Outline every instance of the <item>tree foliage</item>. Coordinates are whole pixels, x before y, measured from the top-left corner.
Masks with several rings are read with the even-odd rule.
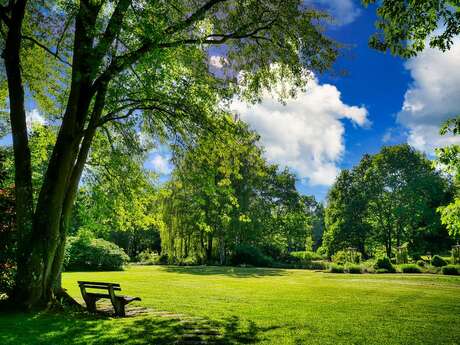
[[[195,257],[197,261],[226,263],[229,257],[233,255],[238,246],[251,246],[261,248],[265,246],[274,246],[285,252],[296,250],[305,250],[306,240],[311,237],[312,220],[318,206],[313,198],[301,196],[295,188],[295,177],[288,171],[281,171],[275,166],[268,164],[263,157],[261,149],[257,146],[258,136],[247,128],[242,122],[230,123],[231,128],[218,136],[213,135],[203,136],[194,146],[183,149],[177,148],[174,160],[176,167],[172,175],[172,179],[164,190],[163,215],[165,224],[161,234],[163,253],[179,260],[188,257]]]
[[[324,242],[329,254],[349,246],[354,246],[364,253],[371,251],[377,245],[384,245],[388,256],[392,255],[392,248],[407,243],[412,252],[427,250],[431,246],[442,245],[444,236],[439,217],[436,213],[436,207],[445,202],[449,196],[447,182],[432,166],[431,162],[423,155],[407,145],[400,145],[389,147],[384,147],[378,154],[365,156],[357,166],[350,170],[343,170],[328,195],[328,206],[326,210],[326,230]]]
[[[430,47],[439,49],[443,51],[449,50],[453,43],[453,38],[457,36],[460,32],[460,2],[457,0],[385,0],[381,1],[371,0],[363,0],[362,2],[366,5],[377,3],[379,7],[377,10],[378,19],[376,23],[377,32],[370,38],[369,43],[371,47],[383,51],[389,50],[392,54],[408,58],[416,55],[424,49],[428,40]]]
[[[446,172],[454,177],[454,183],[457,189],[455,197],[453,201],[447,205],[439,207],[438,210],[441,215],[441,221],[447,228],[451,237],[458,240],[460,237],[460,197],[458,189],[460,184],[460,145],[454,144],[449,146],[437,149],[436,152],[438,157],[437,161]],[[443,135],[451,134],[457,137],[460,133],[460,116],[449,120],[441,127],[440,134]]]

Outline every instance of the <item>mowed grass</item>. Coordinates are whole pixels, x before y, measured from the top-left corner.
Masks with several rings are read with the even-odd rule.
[[[65,273],[63,277],[63,285],[73,297],[81,298],[77,284],[78,280],[113,282],[120,283],[124,294],[141,297],[142,301],[131,305],[147,307],[155,311],[165,311],[197,318],[219,330],[221,344],[253,343],[258,344],[411,344],[460,344],[460,278],[436,275],[404,275],[400,274],[366,275],[333,274],[301,270],[217,267],[132,266],[122,272],[87,272]],[[115,318],[47,313],[42,315],[19,314],[0,314],[0,344],[173,344],[177,342],[177,336],[186,332],[182,323],[173,319],[150,314],[126,318]]]

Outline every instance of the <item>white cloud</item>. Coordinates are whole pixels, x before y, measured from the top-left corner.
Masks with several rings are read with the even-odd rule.
[[[172,170],[170,166],[169,162],[167,158],[159,154],[155,154],[155,155],[150,162],[154,171],[159,174],[162,175],[166,175],[170,174]]]
[[[361,11],[354,3],[353,0],[304,0],[304,3],[308,5],[316,5],[317,7],[326,9],[333,17],[337,24],[342,25],[350,24],[360,15]]]
[[[328,185],[332,184],[339,171],[338,164],[345,149],[344,140],[344,125],[340,119],[349,119],[355,124],[362,127],[369,125],[367,110],[363,107],[350,106],[341,102],[340,93],[335,86],[328,84],[320,85],[316,79],[312,79],[306,92],[298,95],[296,99],[288,100],[287,105],[282,105],[268,94],[264,95],[262,102],[255,105],[248,105],[240,101],[233,102],[232,109],[240,115],[242,120],[246,122],[261,135],[261,141],[265,149],[266,156],[269,160],[282,166],[287,166],[297,173],[299,177],[305,179],[312,185]]]
[[[217,55],[213,55],[209,57],[209,64],[213,67],[217,69],[221,69],[226,61],[225,57]]]
[[[41,116],[38,110],[36,108],[29,112],[26,112],[26,124],[28,129],[31,129],[33,124],[37,124],[44,125],[46,122],[43,116]]]
[[[405,66],[410,72],[413,82],[406,92],[402,109],[398,114],[397,121],[408,129],[408,143],[420,150],[432,154],[435,147],[444,146],[454,142],[460,142],[458,138],[439,136],[439,128],[441,123],[450,118],[460,114],[460,38],[456,38],[450,51],[444,52],[434,49],[428,48],[416,57],[409,60]]]

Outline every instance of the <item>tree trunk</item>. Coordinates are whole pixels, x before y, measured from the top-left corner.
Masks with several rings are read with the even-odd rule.
[[[63,257],[65,242],[65,233],[73,203],[74,195],[67,201],[67,193],[73,188],[70,184],[74,167],[80,148],[85,122],[87,118],[92,97],[91,90],[92,62],[90,53],[92,49],[94,40],[92,29],[94,26],[100,7],[90,6],[83,0],[76,19],[75,38],[71,87],[66,109],[60,130],[53,150],[39,195],[35,212],[33,218],[29,260],[26,264],[18,262],[18,283],[15,288],[19,296],[23,296],[20,301],[26,309],[44,307],[54,300],[54,289],[61,284],[55,284],[58,279]]]
[[[208,264],[210,263],[212,259],[212,255],[213,239],[212,233],[208,233],[207,239],[206,256],[206,261]]]
[[[24,277],[33,275],[33,271],[29,264],[31,247],[33,244],[30,239],[32,230],[33,198],[31,172],[31,158],[28,140],[24,102],[24,91],[22,80],[20,65],[21,33],[22,24],[25,12],[26,0],[19,0],[13,4],[7,36],[3,55],[8,83],[10,114],[12,133],[15,167],[15,181],[16,223],[18,234],[18,240],[17,261],[18,269],[16,277],[16,286],[24,286],[29,283],[36,284],[35,280],[31,282],[24,280]],[[12,298],[16,305],[28,300],[28,295],[23,293],[24,291],[15,289]]]
[[[222,233],[220,237],[219,235],[219,251],[220,265],[224,265],[226,263],[225,248],[225,240],[223,235]]]

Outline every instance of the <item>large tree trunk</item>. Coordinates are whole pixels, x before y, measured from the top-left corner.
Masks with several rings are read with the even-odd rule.
[[[33,244],[30,240],[32,228],[33,202],[31,171],[31,161],[26,122],[26,117],[24,103],[24,91],[22,81],[20,65],[21,33],[22,24],[25,12],[26,0],[20,0],[15,2],[11,11],[10,21],[3,55],[8,82],[10,115],[15,163],[16,223],[18,234],[18,241],[17,260],[18,270],[16,278],[16,286],[23,286],[30,283],[34,284],[36,282],[22,279],[33,274],[32,268],[29,265],[30,258],[29,253]],[[28,299],[28,294],[23,294],[24,291],[15,289],[12,297],[14,301],[22,301]]]
[[[72,76],[69,98],[60,130],[53,150],[39,195],[33,220],[30,247],[30,255],[27,265],[27,269],[21,269],[26,264],[18,262],[18,283],[15,289],[22,298],[18,301],[26,308],[40,308],[47,305],[54,300],[54,288],[58,279],[63,257],[65,242],[65,234],[74,198],[75,182],[77,186],[81,173],[77,174],[78,179],[72,184],[72,176],[78,156],[92,97],[91,91],[93,63],[90,53],[93,47],[94,38],[92,30],[95,24],[99,8],[82,1],[79,12],[76,19]]]

